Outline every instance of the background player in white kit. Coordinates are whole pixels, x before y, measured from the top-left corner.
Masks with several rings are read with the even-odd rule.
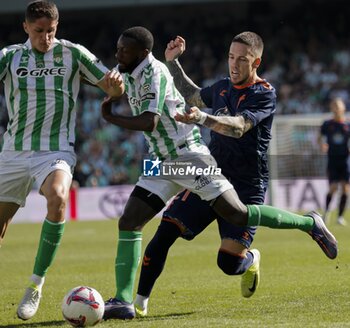
[[[38,308],[45,275],[54,258],[64,230],[65,211],[72,179],[72,174],[76,161],[74,150],[76,113],[75,108],[81,77],[89,83],[96,85],[112,97],[119,97],[124,91],[124,85],[120,74],[115,71],[110,71],[92,54],[86,48],[65,40],[55,39],[59,15],[56,5],[52,2],[34,1],[27,5],[23,27],[29,38],[25,43],[8,46],[0,51],[0,79],[5,83],[5,94],[9,120],[0,159],[0,242],[2,241],[8,225],[20,206],[24,206],[26,198],[35,182],[39,187],[40,193],[47,199],[47,215],[43,224],[33,271],[29,285],[17,310],[17,316],[25,321],[34,316]]]

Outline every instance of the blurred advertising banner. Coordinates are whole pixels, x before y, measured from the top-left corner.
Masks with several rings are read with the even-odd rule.
[[[119,185],[117,186],[86,188],[72,189],[66,215],[67,220],[92,220],[117,219],[121,215],[128,198],[135,185]],[[303,212],[313,210],[319,210],[323,208],[326,194],[328,189],[328,181],[323,179],[295,179],[291,180],[271,180],[271,185],[267,196],[266,203],[284,209]],[[38,191],[34,190],[29,194],[25,207],[19,209],[14,218],[14,222],[42,222],[46,214],[46,202],[43,196],[39,195]],[[335,199],[332,204],[337,204]]]
[[[269,195],[269,203],[276,207],[288,210],[304,212],[314,210],[322,210],[325,205],[326,195],[328,191],[328,180],[324,179],[271,179],[268,195]],[[336,204],[337,200],[333,199],[331,206],[334,208]]]
[[[69,202],[67,208],[66,218],[69,220],[92,220],[117,219],[121,214],[128,198],[134,187],[134,185],[121,185],[119,186],[84,188],[71,189]],[[25,207],[19,209],[14,218],[14,222],[42,222],[46,215],[46,199],[35,190],[28,195]]]

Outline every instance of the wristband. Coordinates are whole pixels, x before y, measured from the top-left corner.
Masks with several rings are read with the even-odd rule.
[[[201,111],[200,118],[198,122],[197,123],[197,124],[202,125],[203,125],[208,115],[207,114],[207,113]]]

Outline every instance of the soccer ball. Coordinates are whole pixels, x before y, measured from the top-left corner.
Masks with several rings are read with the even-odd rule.
[[[81,327],[94,326],[102,320],[104,312],[104,302],[99,292],[94,289],[90,287],[84,286],[79,286],[70,290],[65,296],[62,303],[62,313],[65,320],[70,324],[75,327]]]

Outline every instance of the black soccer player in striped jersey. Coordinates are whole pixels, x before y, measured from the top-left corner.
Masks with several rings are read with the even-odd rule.
[[[350,122],[346,120],[345,111],[346,113],[346,106],[342,98],[331,99],[330,106],[334,118],[324,121],[320,129],[319,143],[323,152],[327,153],[328,160],[327,167],[327,173],[329,184],[329,189],[326,196],[325,209],[323,218],[326,224],[329,222],[329,207],[334,195],[337,191],[339,185],[341,189],[341,193],[338,206],[338,212],[337,223],[341,225],[346,225],[347,223],[343,216],[345,209],[350,188],[349,179],[349,162],[348,164],[349,154],[350,128]]]
[[[271,127],[276,104],[275,89],[266,81],[260,78],[257,74],[263,51],[263,40],[254,32],[243,32],[233,38],[228,55],[229,78],[225,78],[208,87],[201,89],[186,75],[177,59],[185,51],[185,40],[179,36],[168,44],[165,54],[169,69],[173,76],[176,86],[192,108],[183,114],[177,114],[176,119],[184,123],[197,123],[211,129],[211,141],[209,147],[224,175],[233,185],[242,202],[249,205],[250,209],[260,209],[262,216],[285,219],[293,214],[263,205],[268,181],[268,163],[267,152],[271,134]],[[216,263],[223,272],[229,275],[242,275],[241,290],[243,297],[252,297],[259,283],[259,272],[260,252],[256,249],[250,249],[256,229],[255,227],[238,227],[227,222],[214,210],[209,202],[201,200],[195,195],[185,190],[177,196],[164,213],[161,223],[155,235],[148,245],[145,251],[135,305],[136,314],[141,317],[147,315],[148,300],[154,284],[163,269],[169,249],[179,236],[190,240],[206,228],[213,220],[217,219],[221,241]],[[208,115],[198,108],[212,108],[212,115]],[[319,215],[313,212],[311,216],[320,223],[321,219]]]

